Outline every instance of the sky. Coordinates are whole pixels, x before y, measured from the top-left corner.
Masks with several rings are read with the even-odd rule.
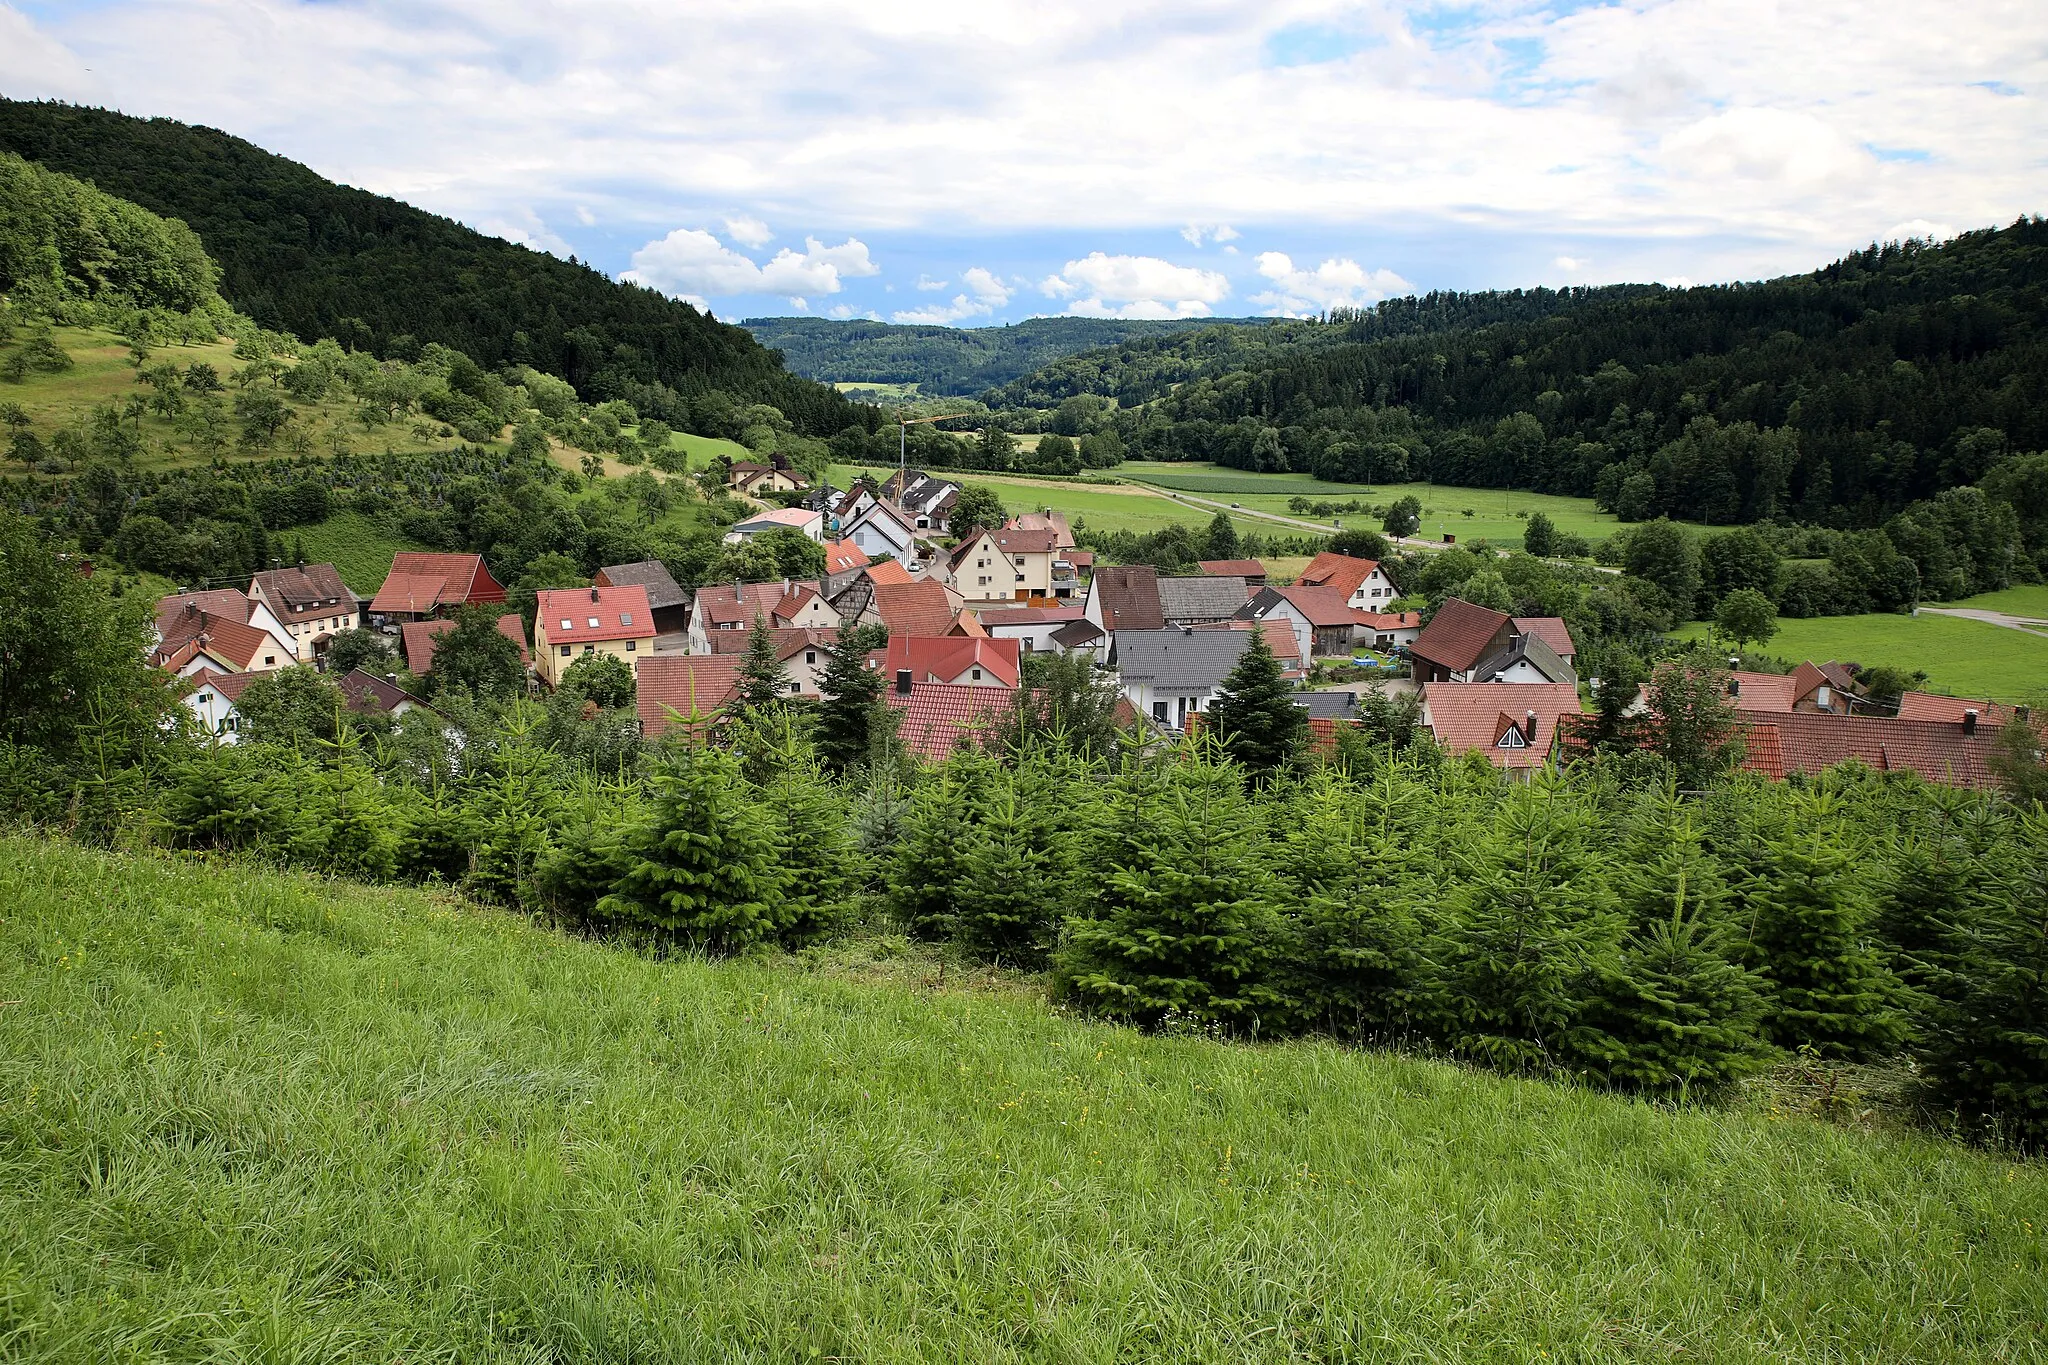
[[[0,0],[0,94],[94,104],[224,128],[322,173],[705,305],[724,318],[801,314],[979,326],[1050,314],[1157,317],[1305,314],[1422,291],[1647,281],[1706,283],[1802,272],[1875,240],[1943,236],[2048,210],[2048,5],[2038,0],[1624,0],[1620,3],[1024,0],[689,0]]]

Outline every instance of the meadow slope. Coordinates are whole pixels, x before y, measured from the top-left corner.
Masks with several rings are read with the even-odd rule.
[[[0,1356],[9,1360],[918,1361],[2042,1360],[2048,1170],[1914,1136],[1871,1134],[1752,1111],[1672,1112],[1604,1095],[1318,1044],[1239,1046],[1140,1035],[1062,1018],[1025,990],[966,992],[854,981],[837,968],[647,960],[443,896],[0,837],[0,1302]]]

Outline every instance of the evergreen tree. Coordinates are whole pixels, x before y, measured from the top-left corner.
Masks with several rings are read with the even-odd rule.
[[[1545,558],[1555,554],[1556,534],[1554,523],[1545,513],[1539,511],[1531,514],[1526,522],[1523,547],[1526,553]]]
[[[843,627],[836,642],[829,648],[819,687],[825,698],[819,710],[816,738],[819,757],[830,771],[838,773],[871,761],[874,714],[886,682],[880,672],[868,665],[867,654],[887,644],[887,628],[879,626]]]
[[[734,952],[773,939],[780,928],[776,906],[782,888],[775,870],[773,838],[749,798],[735,758],[722,750],[685,744],[673,748],[654,777],[652,813],[627,835],[627,869],[597,906],[598,916],[709,952]]]
[[[1015,782],[1004,782],[987,808],[960,862],[960,875],[953,888],[953,934],[955,941],[976,957],[1026,967],[1041,965],[1048,951],[1067,879],[1048,805],[1022,797]]]
[[[1226,511],[1218,510],[1212,519],[1207,532],[1206,549],[1206,558],[1214,560],[1229,560],[1241,557],[1239,538],[1233,522]]]
[[[567,822],[552,846],[545,851],[535,867],[534,882],[540,900],[559,923],[582,927],[597,922],[597,906],[632,866],[626,833],[638,822],[638,812],[608,803],[588,805]]]
[[[1263,630],[1254,629],[1245,652],[1224,680],[1220,695],[1207,712],[1226,753],[1262,780],[1297,759],[1308,732],[1306,711],[1295,705],[1277,659],[1266,641]]]
[[[777,654],[775,635],[764,616],[757,615],[749,636],[748,646],[735,687],[734,704],[737,709],[753,712],[781,709],[788,694],[789,679]]]
[[[198,754],[176,769],[159,805],[159,815],[175,847],[229,851],[253,847],[283,823],[293,796],[275,780],[275,770],[238,746],[221,746]]]
[[[799,743],[785,754],[780,769],[759,795],[775,864],[783,885],[776,912],[777,934],[786,945],[798,946],[824,939],[850,918],[849,898],[864,879],[861,857],[839,795],[822,774],[814,754]]]
[[[1885,1052],[1905,1040],[1905,1022],[1898,1010],[1901,986],[1865,935],[1872,910],[1852,855],[1826,828],[1815,828],[1803,834],[1788,832],[1766,841],[1762,871],[1743,887],[1748,922],[1746,952],[1749,964],[1770,983],[1770,1000],[1764,1028],[1771,1041],[1790,1050],[1809,1045],[1824,1055],[1858,1060]]]
[[[893,914],[911,933],[928,938],[948,938],[954,933],[955,886],[964,874],[964,855],[973,840],[980,796],[993,779],[994,765],[981,756],[964,753],[954,755],[913,790],[893,852],[888,878],[888,899]]]
[[[1084,877],[1082,889],[1094,916],[1070,919],[1058,966],[1061,988],[1085,1008],[1102,1015],[1152,1025],[1176,1018],[1235,1030],[1273,1028],[1294,1013],[1270,977],[1271,956],[1279,925],[1266,896],[1259,853],[1263,832],[1231,768],[1189,759],[1162,782],[1141,774],[1114,800],[1105,842]]]
[[[1616,958],[1598,964],[1584,1027],[1574,1032],[1576,1051],[1619,1083],[1650,1090],[1681,1090],[1727,1082],[1760,1066],[1766,1050],[1759,1027],[1766,1004],[1755,977],[1724,955],[1713,932],[1696,919],[1677,914],[1628,937]]]

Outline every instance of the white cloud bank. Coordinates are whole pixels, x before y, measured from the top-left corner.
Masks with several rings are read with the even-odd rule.
[[[1349,258],[1327,259],[1313,269],[1297,269],[1288,254],[1270,250],[1256,257],[1257,272],[1270,284],[1265,291],[1250,296],[1250,301],[1271,315],[1303,316],[1336,307],[1366,308],[1385,299],[1414,292],[1414,286],[1389,269],[1368,270]]]
[[[946,304],[934,303],[914,309],[895,312],[890,317],[897,323],[943,325],[989,316],[1009,302],[1013,291],[990,271],[980,267],[973,267],[963,272],[961,279],[964,290]],[[916,287],[921,290],[943,289],[946,283],[921,275]]]
[[[1110,255],[1098,250],[1081,259],[1068,261],[1060,272],[1046,278],[1039,287],[1042,294],[1069,301],[1065,311],[1076,316],[1165,319],[1210,316],[1214,305],[1230,295],[1230,282],[1219,272],[1177,265],[1154,256]]]
[[[678,297],[699,298],[759,294],[788,296],[794,306],[805,309],[804,295],[839,293],[845,278],[871,276],[879,272],[864,243],[852,238],[836,246],[828,246],[814,237],[807,238],[802,255],[786,247],[763,265],[728,247],[710,233],[696,229],[678,229],[641,247],[632,257],[632,268],[621,277]]]

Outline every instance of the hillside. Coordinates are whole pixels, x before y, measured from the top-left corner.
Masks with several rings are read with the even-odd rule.
[[[1168,337],[1229,321],[1224,319],[1130,320],[1065,317],[1035,318],[1006,326],[966,328],[798,317],[748,318],[741,323],[764,345],[782,351],[792,372],[820,381],[915,385],[927,395],[974,396],[1034,373],[1070,354],[1144,338]],[[1263,325],[1261,319],[1234,320],[1249,326]]]
[[[1127,410],[1118,427],[1129,453],[1313,472],[1335,481],[1427,480],[1593,496],[1635,518],[1661,514],[1722,524],[1775,517],[1871,526],[1914,500],[1975,480],[2006,455],[2048,447],[2048,221],[2027,218],[2007,228],[1969,232],[1945,244],[1895,243],[1853,253],[1813,273],[1751,284],[1675,289],[1637,287],[1553,295],[1485,295],[1397,301],[1363,316],[1294,324],[1250,335],[1233,328],[1143,339],[1071,357],[1004,389],[991,401],[1048,408],[1076,392],[1115,396]]]
[[[225,298],[263,326],[313,341],[325,336],[388,356],[434,341],[465,353],[488,369],[523,363],[570,380],[586,398],[634,397],[634,387],[659,384],[689,395],[713,388],[780,408],[801,431],[828,435],[858,420],[856,407],[828,388],[792,375],[744,329],[719,322],[661,294],[484,234],[395,200],[327,181],[312,170],[217,130],[54,103],[0,100],[0,149],[94,183],[99,189],[190,225],[220,267]]]
[[[0,849],[0,1210],[12,1231],[0,1260],[0,1335],[10,1359],[916,1360],[1772,1360],[2038,1358],[2048,1179],[2042,1170],[1934,1142],[1752,1112],[1679,1112],[1407,1058],[1306,1045],[1230,1046],[1076,1023],[985,977],[937,991],[914,965],[867,958],[761,965],[645,960],[438,895],[5,839]]]

